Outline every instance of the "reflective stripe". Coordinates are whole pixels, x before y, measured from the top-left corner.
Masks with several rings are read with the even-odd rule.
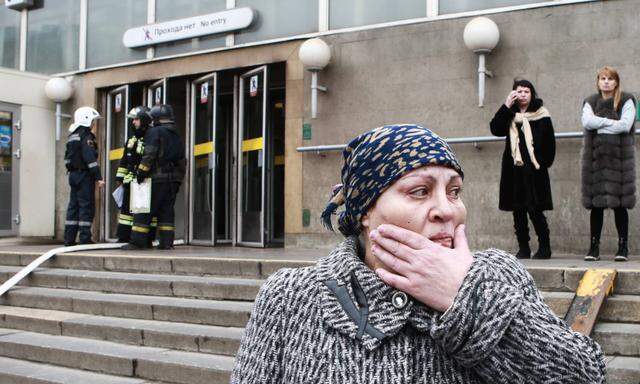
[[[140,164],[139,167],[140,170],[145,171],[145,172],[150,170],[151,169],[147,166],[143,164]]]
[[[78,221],[70,220],[66,220],[65,223],[65,225],[78,225]]]
[[[133,221],[132,220],[128,220],[120,219],[119,218],[118,223],[127,226],[131,226],[133,225]]]
[[[80,141],[81,139],[79,135],[75,134],[70,136],[69,136],[68,140],[69,142],[74,141]]]
[[[160,231],[174,231],[175,229],[175,227],[173,226],[163,225],[159,225],[157,229]]]
[[[88,164],[88,168],[93,168],[98,166],[98,163],[97,162],[93,162]]]
[[[71,163],[71,160],[69,159],[65,159],[65,164],[67,164]]]
[[[150,229],[148,228],[142,227],[137,225],[133,225],[132,230],[133,231],[143,233],[149,233]]]
[[[121,219],[129,220],[133,220],[133,215],[120,214],[119,217]]]
[[[79,221],[78,224],[80,226],[91,226],[92,224],[92,222],[86,221]]]

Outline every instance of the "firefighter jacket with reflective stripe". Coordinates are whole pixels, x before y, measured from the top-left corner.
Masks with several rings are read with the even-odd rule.
[[[186,163],[184,145],[173,124],[162,124],[151,127],[146,133],[144,139],[144,149],[141,162],[138,167],[138,176],[145,177],[151,177],[154,182],[181,182],[184,177],[186,169]]]
[[[126,184],[131,182],[136,176],[137,169],[140,163],[144,149],[144,137],[136,135],[131,136],[127,141],[124,150],[123,156],[120,160],[117,170],[116,176],[116,180]]]
[[[90,130],[90,128],[81,126],[68,136],[65,153],[65,166],[69,172],[86,170],[93,176],[95,180],[102,180],[101,170],[98,161],[98,153],[95,135]]]

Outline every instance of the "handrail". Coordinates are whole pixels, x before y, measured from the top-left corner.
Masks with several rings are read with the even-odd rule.
[[[34,270],[42,264],[54,256],[60,253],[65,253],[78,251],[112,249],[120,249],[125,243],[103,243],[99,244],[91,244],[60,247],[52,249],[40,256],[25,267],[0,286],[0,296],[4,295],[7,291],[13,287]],[[174,245],[179,245],[184,244],[184,240],[174,240]]]
[[[474,144],[490,142],[500,142],[505,140],[505,137],[489,136],[478,136],[476,137],[462,137],[445,139],[446,142],[450,144],[465,144],[470,143]],[[317,152],[315,153],[334,151],[343,151],[347,144],[335,144],[333,145],[324,145],[300,147],[296,148],[297,152]],[[583,138],[583,131],[575,131],[573,132],[563,132],[555,133],[555,139],[562,139]],[[635,133],[636,135],[640,134],[640,129],[636,129]]]

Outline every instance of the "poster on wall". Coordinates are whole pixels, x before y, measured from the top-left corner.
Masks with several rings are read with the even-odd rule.
[[[250,77],[250,96],[253,97],[257,96],[258,90],[258,86],[259,76],[257,75]]]
[[[154,92],[154,105],[158,105],[162,104],[162,87],[157,87]]]
[[[122,107],[122,93],[121,95],[120,93],[115,95],[114,105],[114,109],[116,113],[120,112]]]
[[[209,83],[207,82],[205,82],[201,84],[200,91],[200,103],[202,104],[207,103],[208,99],[208,96],[209,92],[208,87]]]

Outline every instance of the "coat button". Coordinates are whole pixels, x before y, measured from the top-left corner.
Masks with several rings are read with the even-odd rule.
[[[391,300],[393,306],[398,309],[402,309],[407,305],[408,301],[408,297],[405,292],[397,291],[392,295]]]

